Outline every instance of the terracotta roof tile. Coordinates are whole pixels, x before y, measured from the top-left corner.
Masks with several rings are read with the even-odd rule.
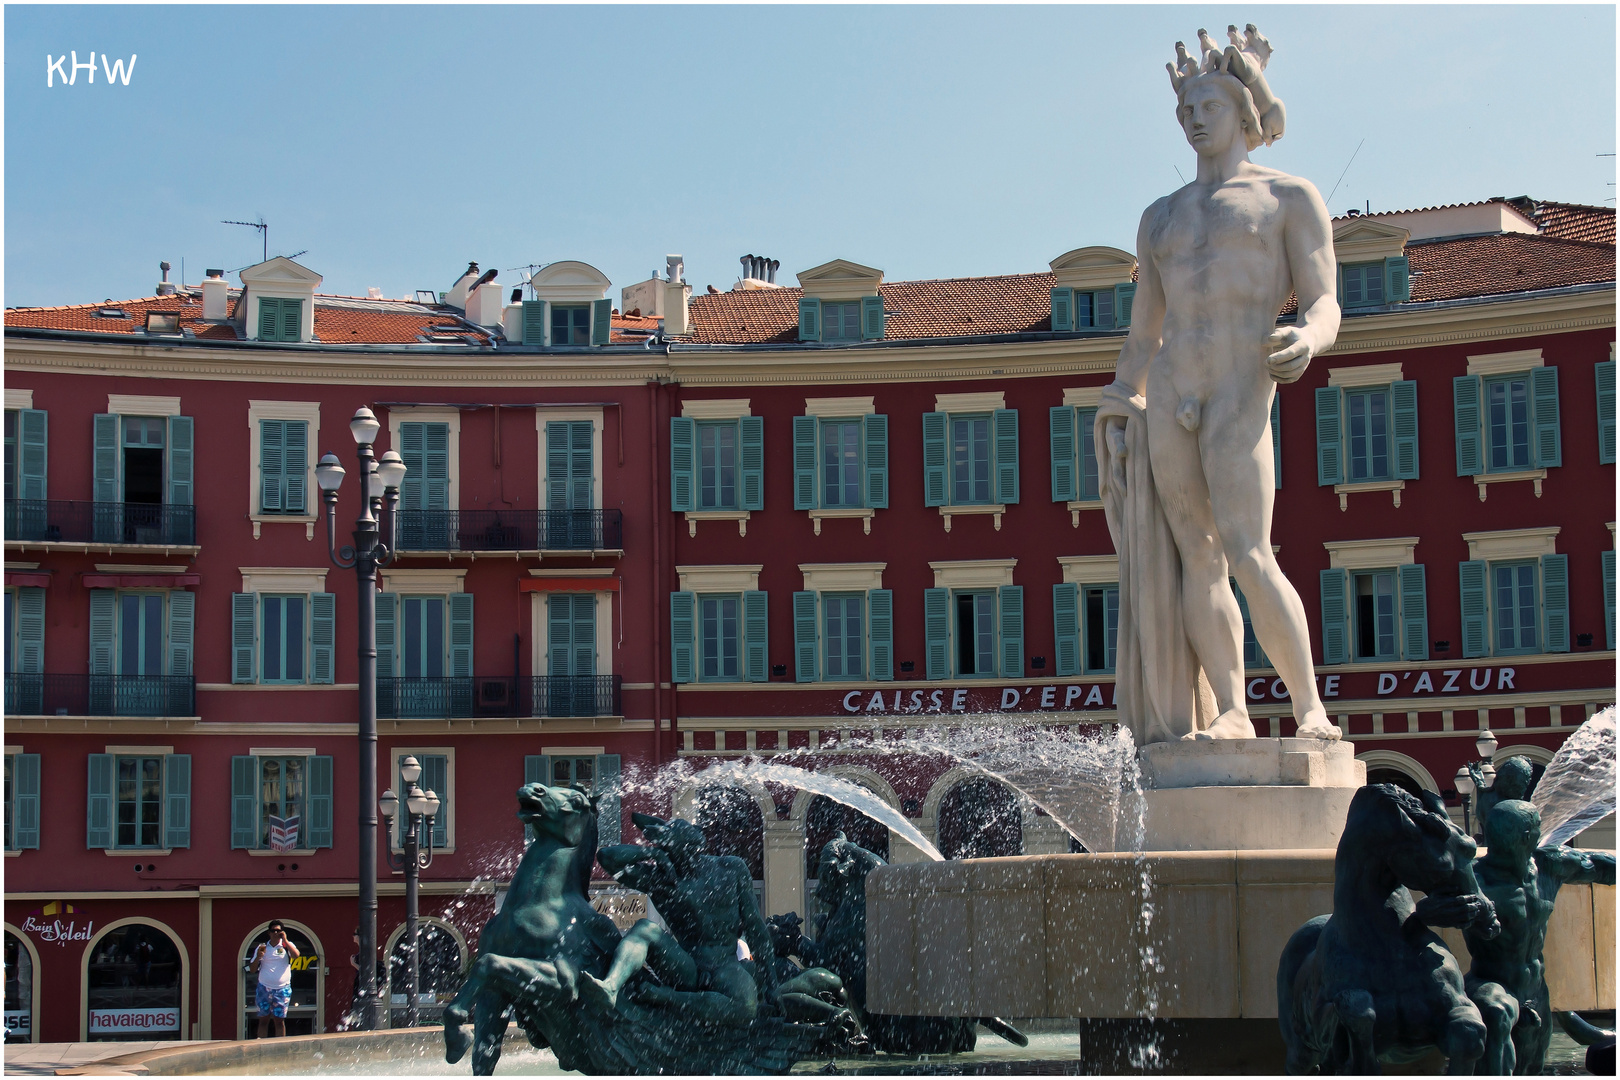
[[[1612,245],[1616,243],[1615,210],[1611,208],[1553,202],[1542,202],[1537,204],[1535,219],[1542,236],[1607,244]]]
[[[1515,233],[1413,242],[1407,245],[1413,301],[1436,301],[1615,281],[1615,248],[1609,245]]]

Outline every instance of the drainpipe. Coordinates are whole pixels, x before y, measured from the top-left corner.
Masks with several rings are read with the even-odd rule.
[[[650,445],[649,453],[654,473],[651,483],[646,486],[651,493],[650,516],[652,527],[653,570],[650,592],[652,612],[652,679],[654,692],[652,758],[655,769],[662,765],[662,718],[664,714],[662,683],[663,660],[662,633],[663,621],[659,616],[659,600],[663,585],[661,485],[658,478],[660,462],[658,432],[660,395],[658,382],[655,378],[647,383],[648,391]]]

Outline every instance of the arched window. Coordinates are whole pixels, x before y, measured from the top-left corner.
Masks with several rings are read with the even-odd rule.
[[[466,969],[465,956],[460,939],[445,922],[435,919],[421,918],[418,923],[420,953],[418,991],[418,1023],[424,1025],[439,1024],[444,1006],[452,999],[463,983]],[[409,953],[407,941],[402,927],[397,931],[389,954],[389,1003],[390,1027],[404,1027],[407,1021],[408,1001],[407,993]]]
[[[806,878],[813,880],[817,876],[822,848],[841,831],[848,840],[888,860],[890,833],[887,826],[852,808],[819,794],[809,804],[806,814]]]
[[[987,777],[972,777],[961,782],[951,789],[940,803],[937,821],[939,850],[948,859],[979,858],[1022,855],[1021,809],[1016,796],[1007,786]]]
[[[324,1031],[324,987],[320,969],[328,960],[320,954],[319,946],[304,928],[284,920],[283,924],[289,940],[301,954],[291,962],[291,997],[286,1018],[286,1034],[291,1035],[317,1034]],[[240,965],[243,988],[241,1022],[237,1038],[252,1039],[257,1037],[256,985],[259,973],[247,970],[258,946],[266,941],[268,923],[248,937],[243,944]]]
[[[91,944],[86,973],[87,1036],[89,1041],[176,1040],[183,1037],[183,963],[180,947],[164,929],[146,922],[130,922],[108,931]]]
[[[748,864],[751,879],[758,883],[763,877],[763,821],[759,805],[753,796],[734,786],[711,784],[698,789],[696,797],[696,823],[705,835],[707,853],[718,856],[730,855],[738,857]]]
[[[25,940],[8,929],[4,935],[5,986],[4,991],[5,1043],[29,1043],[35,1040],[34,1010],[35,996],[35,969],[34,954]]]

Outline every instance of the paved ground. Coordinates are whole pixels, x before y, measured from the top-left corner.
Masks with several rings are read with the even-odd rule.
[[[131,1042],[111,1042],[9,1044],[4,1047],[4,1073],[8,1075],[54,1076],[60,1070],[86,1066],[103,1059],[187,1044],[175,1041]]]

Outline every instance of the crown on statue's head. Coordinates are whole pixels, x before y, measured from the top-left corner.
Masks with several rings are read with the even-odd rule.
[[[1202,27],[1198,32],[1200,57],[1191,56],[1183,42],[1176,42],[1177,61],[1166,65],[1178,100],[1178,109],[1187,89],[1196,81],[1228,77],[1235,80],[1252,111],[1244,108],[1248,145],[1251,150],[1263,143],[1269,145],[1282,136],[1285,119],[1282,103],[1272,95],[1263,73],[1273,50],[1271,45],[1252,23],[1246,25],[1244,34],[1239,34],[1236,25],[1228,25],[1228,36],[1231,43],[1223,49]]]

